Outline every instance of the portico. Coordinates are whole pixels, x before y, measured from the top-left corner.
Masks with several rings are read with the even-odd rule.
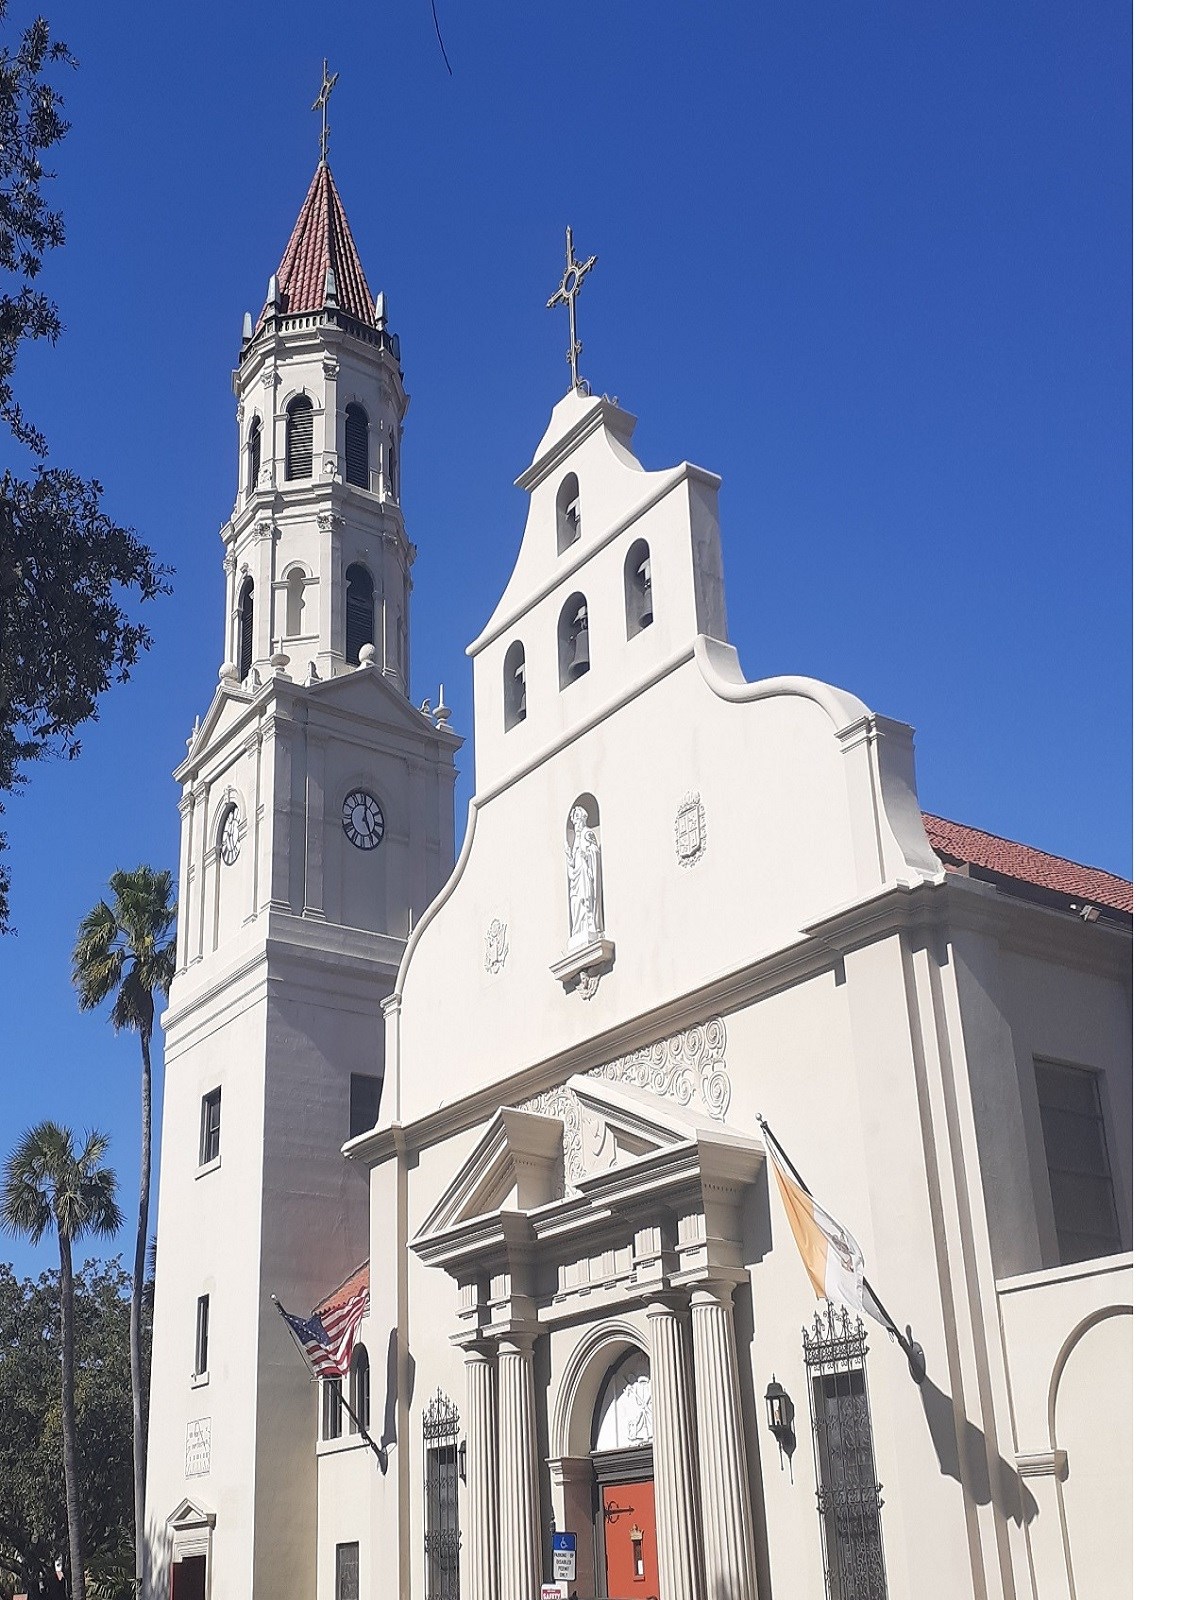
[[[637,1091],[580,1075],[541,1100],[559,1111],[501,1108],[411,1244],[420,1261],[447,1271],[458,1285],[458,1327],[445,1332],[465,1352],[466,1506],[461,1563],[464,1600],[523,1600],[540,1586],[548,1520],[579,1533],[579,1596],[612,1593],[618,1558],[644,1579],[656,1571],[661,1600],[701,1600],[704,1593],[755,1600],[757,1588],[732,1302],[735,1288],[746,1279],[740,1224],[743,1197],[763,1169],[762,1145],[749,1137],[668,1114]],[[576,1149],[565,1148],[568,1126],[581,1135]]]

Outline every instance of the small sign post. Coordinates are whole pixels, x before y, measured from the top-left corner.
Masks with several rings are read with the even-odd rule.
[[[559,1585],[575,1582],[576,1577],[577,1545],[577,1535],[572,1532],[556,1532],[552,1534],[553,1577]],[[564,1587],[563,1591],[564,1597],[566,1592]]]

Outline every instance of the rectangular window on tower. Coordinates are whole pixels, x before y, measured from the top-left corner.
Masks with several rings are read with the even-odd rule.
[[[219,1087],[202,1096],[201,1107],[200,1149],[199,1157],[201,1166],[206,1166],[216,1161],[220,1154],[221,1107],[221,1089]]]
[[[350,1079],[349,1134],[351,1138],[370,1131],[375,1127],[377,1121],[384,1079],[371,1075],[354,1073]]]
[[[1043,1060],[1034,1061],[1047,1167],[1061,1265],[1121,1252],[1122,1243],[1100,1095],[1099,1075],[1087,1069]]]
[[[193,1378],[207,1377],[208,1369],[209,1325],[210,1299],[208,1293],[197,1298],[195,1336],[195,1360]]]

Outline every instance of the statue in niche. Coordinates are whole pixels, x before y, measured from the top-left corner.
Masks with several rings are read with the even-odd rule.
[[[570,923],[568,951],[581,949],[597,940],[602,926],[600,903],[600,848],[597,833],[589,823],[584,805],[577,804],[571,809],[566,846]]]

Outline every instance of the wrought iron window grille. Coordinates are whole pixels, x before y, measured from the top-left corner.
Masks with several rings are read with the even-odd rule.
[[[886,1600],[887,1592],[881,1533],[882,1485],[877,1481],[866,1374],[867,1340],[863,1322],[842,1308],[828,1306],[816,1312],[812,1326],[802,1331],[812,1417],[813,1443],[827,1600]]]
[[[423,1413],[426,1586],[426,1600],[460,1600],[459,1556],[461,1540],[459,1512],[459,1455],[460,1414],[457,1407],[439,1388]]]

